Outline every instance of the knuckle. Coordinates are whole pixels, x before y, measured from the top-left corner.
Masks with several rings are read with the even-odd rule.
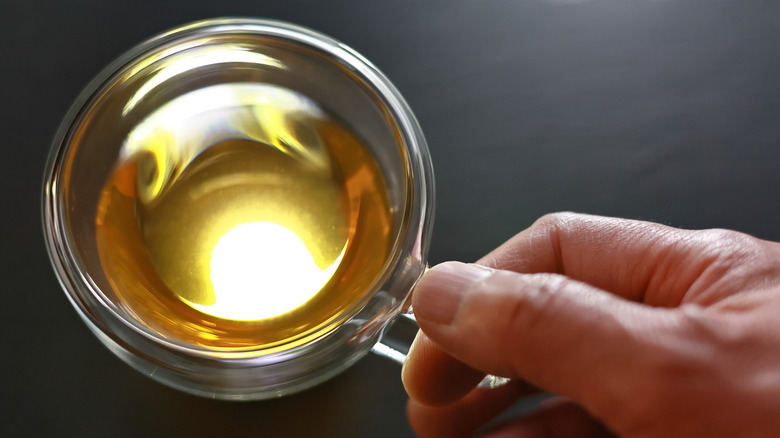
[[[559,212],[547,214],[538,219],[532,226],[530,230],[530,240],[538,243],[539,248],[544,248],[544,251],[549,252],[549,259],[554,261],[555,265],[545,268],[562,274],[563,270],[562,241],[567,240],[567,236],[571,235],[573,230],[578,222],[582,221],[582,216],[574,213],[566,212]]]
[[[534,222],[533,227],[549,230],[563,231],[569,228],[571,223],[577,220],[581,216],[572,212],[556,212],[554,213],[549,213],[542,216]]]
[[[706,267],[700,275],[703,285],[708,285],[714,297],[722,297],[730,294],[743,292],[753,289],[763,287],[768,283],[780,278],[780,257],[777,246],[736,231],[721,229],[697,231],[693,238]]]
[[[708,249],[714,254],[722,255],[730,258],[743,259],[751,256],[762,250],[762,246],[758,240],[746,234],[731,230],[723,229],[708,229],[694,232],[694,239],[698,245]]]

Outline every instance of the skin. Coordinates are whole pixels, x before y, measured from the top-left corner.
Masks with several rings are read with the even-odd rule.
[[[448,262],[431,269],[414,289],[413,306],[421,329],[404,366],[402,377],[410,398],[407,417],[420,437],[469,437],[477,430],[489,437],[768,437],[780,434],[780,244],[725,230],[688,231],[646,222],[565,213],[545,216],[475,264]],[[557,394],[530,416],[509,420],[486,431],[480,428],[517,399],[540,391]],[[512,378],[511,383],[495,390],[474,388],[486,373]]]

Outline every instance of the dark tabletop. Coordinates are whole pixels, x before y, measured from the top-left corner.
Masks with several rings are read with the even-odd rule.
[[[120,53],[153,34],[196,19],[230,15],[277,18],[311,27],[346,42],[380,67],[404,94],[420,121],[429,142],[437,178],[436,220],[430,262],[476,259],[547,212],[567,210],[651,220],[686,228],[725,227],[780,241],[780,2],[773,0],[526,0],[372,1],[224,0],[167,2],[158,0],[71,1],[0,0],[0,149],[1,209],[2,328],[0,436],[158,436],[403,437],[413,435],[405,420],[405,397],[397,364],[370,356],[343,374],[314,389],[282,399],[242,404],[211,401],[178,393],[148,379],[113,357],[86,329],[60,290],[44,251],[39,215],[40,180],[50,141],[68,106],[93,75]]]

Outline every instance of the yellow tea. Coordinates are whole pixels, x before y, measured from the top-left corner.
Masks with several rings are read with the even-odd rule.
[[[141,120],[127,137],[113,172],[102,191],[96,219],[97,246],[102,267],[121,307],[155,332],[178,341],[220,349],[256,347],[270,348],[312,335],[330,323],[348,317],[348,311],[363,300],[382,273],[392,245],[393,220],[383,176],[372,155],[355,133],[306,97],[280,86],[256,83],[232,83],[205,87],[175,98]]]

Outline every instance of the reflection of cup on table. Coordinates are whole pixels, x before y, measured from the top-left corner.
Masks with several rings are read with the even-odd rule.
[[[95,79],[73,105],[56,137],[44,180],[44,227],[51,259],[67,295],[93,332],[123,360],[157,380],[190,393],[226,399],[258,399],[282,395],[312,386],[346,368],[373,347],[385,325],[400,311],[414,282],[423,273],[433,206],[433,178],[427,149],[419,126],[400,94],[374,66],[350,49],[325,36],[291,24],[255,19],[220,19],[195,23],[155,37],[126,53]]]

